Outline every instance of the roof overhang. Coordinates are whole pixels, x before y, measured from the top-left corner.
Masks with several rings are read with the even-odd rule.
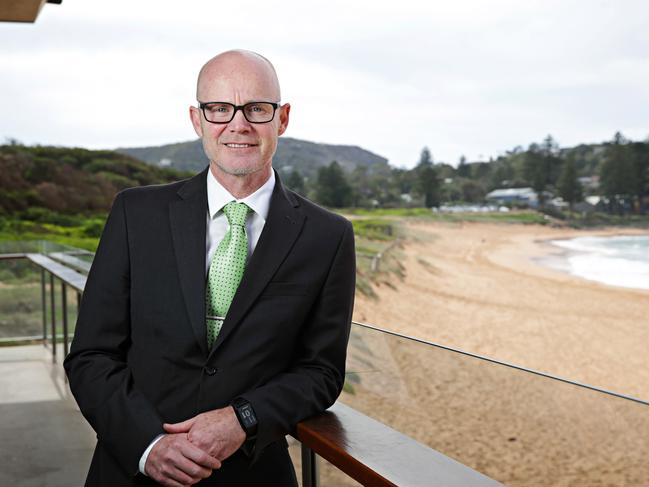
[[[34,22],[36,19],[42,7],[46,3],[53,3],[60,4],[63,0],[0,0],[0,21],[17,22]]]

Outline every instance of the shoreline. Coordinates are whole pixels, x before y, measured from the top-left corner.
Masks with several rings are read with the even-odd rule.
[[[596,237],[649,236],[649,230],[642,228],[626,228],[608,227],[596,229],[570,229],[539,227],[542,229],[547,228],[548,231],[556,231],[557,236],[543,236],[535,239],[531,242],[526,242],[526,235],[524,231],[521,232],[521,243],[525,244],[525,251],[529,252],[528,259],[536,268],[526,268],[531,273],[536,273],[540,276],[549,276],[546,271],[550,270],[556,277],[567,276],[591,284],[603,286],[607,288],[620,289],[633,291],[648,292],[647,288],[627,286],[620,286],[593,279],[589,279],[572,272],[569,267],[568,257],[582,254],[582,252],[557,245],[555,241],[568,241],[583,237]],[[525,255],[520,255],[515,249],[500,249],[501,253],[509,251],[516,255],[519,264],[524,264]],[[506,265],[503,261],[497,259],[493,260],[501,265]],[[523,229],[527,226],[519,225]]]
[[[649,237],[649,232],[637,234],[619,233],[611,235],[602,235],[586,234],[575,237],[547,240],[547,244],[555,249],[560,250],[557,252],[550,252],[547,256],[533,259],[541,265],[547,266],[585,280],[619,288],[642,290],[649,290],[649,282],[645,282],[645,278],[640,282],[637,281],[633,282],[633,277],[627,274],[628,281],[621,283],[619,275],[604,274],[598,277],[581,269],[581,271],[575,268],[573,261],[577,259],[591,257],[598,257],[591,251],[571,248],[568,246],[563,246],[558,242],[571,242],[576,239],[585,238],[601,238],[632,237]],[[646,263],[632,259],[621,257],[619,261],[625,261],[634,265],[646,265]],[[600,258],[593,270],[601,268],[602,260]]]

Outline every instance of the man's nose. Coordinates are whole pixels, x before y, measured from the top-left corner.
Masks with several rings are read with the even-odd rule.
[[[250,124],[245,117],[242,109],[238,109],[235,113],[233,118],[228,125],[228,129],[231,131],[241,131],[250,130]]]

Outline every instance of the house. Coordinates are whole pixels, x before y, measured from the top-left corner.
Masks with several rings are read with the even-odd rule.
[[[538,198],[536,192],[530,187],[526,187],[524,188],[511,188],[497,189],[487,194],[485,198],[489,202],[500,205],[526,205],[532,207],[538,207]]]

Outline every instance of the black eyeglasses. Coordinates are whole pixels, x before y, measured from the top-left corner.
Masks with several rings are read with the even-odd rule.
[[[236,105],[225,102],[199,102],[199,107],[202,111],[207,122],[218,124],[225,124],[232,121],[238,110],[242,111],[245,118],[248,122],[257,124],[262,123],[267,123],[273,120],[275,112],[280,105],[279,103],[265,102],[250,102],[243,105]]]

